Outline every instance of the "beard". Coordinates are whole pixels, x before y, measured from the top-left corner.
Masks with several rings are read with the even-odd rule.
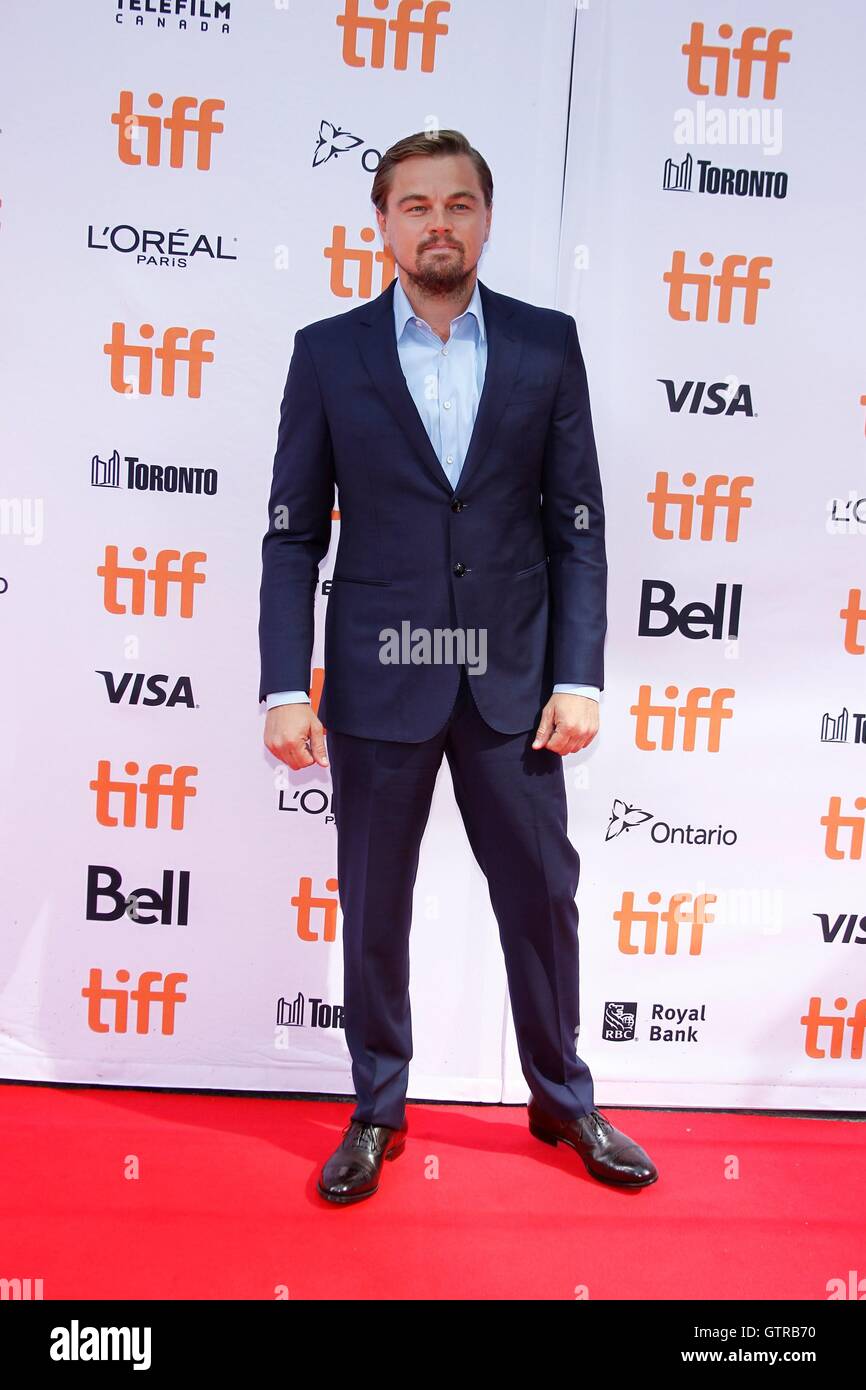
[[[414,271],[406,269],[406,274],[409,282],[425,295],[446,297],[457,293],[465,287],[471,276],[472,270],[465,267],[464,252],[462,248],[451,248],[445,253],[430,249],[420,251],[417,258],[418,268]]]

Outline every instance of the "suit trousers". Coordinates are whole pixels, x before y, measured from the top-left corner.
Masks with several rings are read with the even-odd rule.
[[[576,1049],[579,1015],[578,885],[581,859],[567,836],[567,808],[562,757],[549,749],[531,749],[536,729],[510,736],[493,730],[480,716],[471,692],[471,678],[463,666],[455,705],[442,730],[420,743],[392,742],[327,730],[337,841],[338,889],[343,918],[344,1022],[357,1101],[351,1119],[398,1128],[404,1123],[409,1064],[413,1053],[409,991],[409,933],[420,848],[443,751],[450,767],[456,800],[473,854],[485,875],[502,946],[521,1068],[531,1093],[546,1112],[565,1122],[594,1109],[593,1076]]]

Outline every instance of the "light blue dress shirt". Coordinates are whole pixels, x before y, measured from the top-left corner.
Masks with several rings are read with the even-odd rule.
[[[396,339],[401,367],[409,389],[435,451],[452,487],[456,489],[471,437],[485,375],[487,358],[487,339],[477,278],[467,310],[451,321],[449,338],[446,344],[427,322],[416,316],[398,276],[393,297]],[[283,691],[266,696],[267,709],[282,704],[310,701],[305,691]],[[601,691],[595,686],[556,684],[553,692],[580,694],[598,700]]]

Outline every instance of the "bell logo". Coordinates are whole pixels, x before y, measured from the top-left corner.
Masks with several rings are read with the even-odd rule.
[[[744,496],[745,489],[754,485],[754,477],[746,475],[730,477],[724,474],[710,474],[704,482],[700,493],[671,490],[668,471],[659,471],[656,475],[654,489],[647,493],[647,500],[652,506],[652,533],[658,539],[692,540],[696,538],[694,527],[696,512],[700,519],[700,529],[696,539],[703,541],[716,539],[716,517],[721,514],[724,518],[724,541],[733,543],[739,539],[740,512],[753,506],[751,500]],[[693,489],[697,482],[697,475],[690,471],[681,475],[684,488]],[[673,510],[673,518],[678,521],[676,533],[669,525],[668,508]]]
[[[150,396],[153,390],[154,358],[160,363],[160,392],[163,397],[175,396],[176,368],[178,361],[187,365],[187,398],[197,399],[201,397],[203,364],[214,362],[214,354],[203,346],[215,339],[215,332],[207,329],[190,330],[183,326],[172,326],[165,329],[160,347],[128,343],[126,339],[126,324],[115,320],[112,324],[110,340],[101,345],[110,362],[110,386],[116,392],[128,395]],[[130,358],[138,364],[138,379],[135,387],[124,379],[124,366]],[[154,325],[144,322],[138,329],[141,338],[148,340],[154,336]],[[189,346],[179,346],[186,338]]]
[[[836,1060],[843,1058],[846,1030],[850,1028],[850,1044],[848,1055],[852,1061],[863,1059],[864,1035],[866,1028],[866,998],[858,1001],[849,1017],[843,1015],[850,1005],[845,997],[836,998],[833,1006],[842,1016],[822,1013],[822,998],[814,996],[810,998],[808,1011],[799,1019],[805,1030],[804,1051],[808,1057],[818,1060],[829,1058]],[[819,1036],[823,1030],[829,1031],[829,1051],[819,1044],[825,1040]]]
[[[842,798],[838,796],[830,796],[827,813],[820,818],[820,823],[826,830],[824,849],[826,857],[837,860],[845,859],[860,860],[863,856],[864,830],[864,815],[842,815]],[[847,856],[840,844],[840,833],[843,829],[850,833],[849,850]],[[861,796],[854,799],[854,809],[861,812],[866,811],[866,797]]]
[[[685,251],[676,249],[672,254],[671,268],[663,273],[662,280],[669,285],[668,316],[677,321],[690,321],[693,315],[683,304],[683,291],[686,286],[694,286],[694,319],[698,322],[707,322],[710,318],[712,285],[718,288],[716,322],[730,323],[734,289],[743,291],[743,325],[755,325],[759,290],[770,288],[770,280],[762,275],[761,271],[773,265],[772,258],[758,256],[750,258],[741,254],[730,254],[724,257],[721,271],[715,275],[699,271],[685,271]],[[713,265],[715,258],[712,252],[704,251],[699,256],[700,265],[708,268]],[[748,265],[745,274],[737,274],[737,268]]]
[[[642,948],[632,939],[632,928],[640,922],[643,926],[643,954],[657,954],[659,925],[664,922],[665,932],[664,954],[677,955],[681,944],[680,927],[686,928],[688,935],[688,955],[701,955],[703,940],[703,926],[715,919],[706,909],[706,903],[716,901],[715,894],[699,894],[692,900],[692,895],[684,892],[672,895],[667,908],[660,913],[654,905],[661,903],[661,893],[654,891],[647,894],[647,901],[654,907],[641,911],[635,909],[635,893],[623,891],[621,908],[612,915],[619,924],[618,949],[625,954],[638,954]],[[693,903],[690,908],[685,908],[685,903]]]
[[[325,248],[323,254],[330,263],[330,288],[333,295],[342,298],[351,298],[355,292],[360,299],[368,299],[388,287],[395,275],[395,263],[391,252],[385,248],[369,249],[346,249],[346,226],[334,225],[331,244]],[[344,271],[348,262],[357,265],[357,291],[346,284]],[[359,234],[362,242],[371,243],[376,239],[376,230],[366,225]],[[373,277],[374,265],[378,262],[381,267],[380,283],[374,288]]]
[[[103,562],[95,571],[103,580],[103,604],[108,613],[143,615],[148,611],[155,617],[167,617],[169,586],[173,587],[177,595],[177,617],[192,618],[193,614],[195,588],[205,582],[205,575],[195,568],[207,559],[206,552],[185,552],[169,549],[158,551],[153,566],[148,569],[142,564],[147,558],[147,549],[139,546],[133,548],[132,557],[139,564],[120,566],[118,546],[106,544]],[[128,602],[121,602],[119,591],[120,580],[128,584]],[[152,601],[147,609],[148,582]]]
[[[726,700],[735,696],[734,688],[719,688],[713,691],[708,687],[695,687],[688,691],[683,705],[652,703],[652,686],[643,684],[639,689],[638,700],[628,711],[635,716],[635,746],[645,751],[674,751],[678,717],[682,728],[681,751],[695,751],[695,740],[699,719],[705,723],[707,732],[706,752],[719,752],[722,721],[733,718],[733,710],[725,707]],[[661,722],[661,742],[649,738],[650,721],[653,717]],[[676,685],[668,685],[664,692],[666,699],[675,702],[680,692]]]
[[[300,878],[298,895],[291,897],[291,904],[297,908],[297,936],[304,941],[320,941],[333,942],[336,938],[337,914],[339,898],[330,896],[314,897],[312,893],[312,877],[305,876]],[[324,919],[322,936],[312,925],[311,913],[313,908],[322,910]],[[332,893],[336,893],[338,886],[337,878],[328,878],[324,886]]]
[[[140,973],[136,988],[108,988],[102,984],[102,969],[91,967],[88,984],[80,992],[88,1002],[87,1016],[88,1026],[92,1031],[100,1033],[114,1032],[124,1035],[128,1030],[129,1004],[131,999],[135,1006],[135,1032],[146,1035],[150,1030],[150,1011],[153,1004],[160,1006],[161,1035],[174,1035],[176,1004],[187,1001],[187,995],[179,992],[177,986],[189,979],[184,973],[171,973],[164,976],[158,971],[147,971]],[[114,1004],[112,1025],[102,1020],[102,1001]],[[129,970],[119,969],[115,977],[119,985],[126,985],[130,978]],[[162,990],[155,988],[157,981],[164,981]]]
[[[738,46],[705,43],[704,23],[692,22],[689,41],[680,50],[688,58],[687,83],[690,92],[705,96],[711,89],[703,80],[705,59],[712,72],[714,96],[728,96],[732,57],[737,67],[736,96],[751,97],[753,69],[757,63],[763,66],[762,97],[768,101],[776,98],[779,66],[790,62],[791,54],[782,50],[782,44],[793,37],[793,31],[786,29],[767,30],[757,26],[745,27]],[[728,22],[718,26],[719,39],[732,40],[734,30]],[[765,46],[757,43],[766,38]]]
[[[144,131],[144,162],[151,167],[159,167],[162,161],[162,128],[169,132],[169,168],[183,168],[188,133],[195,136],[196,169],[210,170],[213,135],[223,133],[224,127],[213,119],[214,113],[225,109],[225,101],[211,98],[201,102],[194,96],[178,96],[173,101],[170,115],[140,115],[133,110],[133,91],[121,90],[118,108],[111,116],[111,122],[118,128],[118,156],[127,165],[140,166],[143,154],[136,147],[140,130]],[[164,97],[158,91],[148,94],[147,104],[155,112],[164,106]],[[191,114],[197,107],[199,112],[195,117]]]
[[[170,829],[179,831],[184,828],[185,805],[187,800],[197,795],[197,789],[189,785],[190,779],[198,775],[198,767],[191,765],[180,765],[173,769],[170,764],[153,764],[148,769],[144,781],[138,783],[139,764],[133,760],[124,764],[125,778],[112,778],[111,760],[98,760],[97,775],[88,785],[96,796],[96,821],[103,826],[115,827],[122,822],[111,811],[114,797],[120,796],[123,827],[132,828],[139,826],[139,804],[144,804],[144,829],[158,829],[160,822],[160,810],[163,802],[168,801],[170,808]]]
[[[369,32],[369,66],[381,70],[385,65],[388,30],[394,35],[392,50],[392,68],[397,71],[407,70],[410,39],[416,35],[420,36],[420,72],[433,72],[435,64],[436,39],[449,33],[448,26],[439,22],[439,16],[450,12],[451,6],[448,0],[398,0],[396,16],[389,18],[359,14],[359,0],[345,0],[343,11],[336,18],[336,24],[343,32],[342,55],[345,64],[357,68],[367,66],[367,59],[358,53],[359,31]],[[373,0],[373,7],[380,11],[389,11],[391,0]],[[421,10],[421,17],[413,17],[413,13]]]

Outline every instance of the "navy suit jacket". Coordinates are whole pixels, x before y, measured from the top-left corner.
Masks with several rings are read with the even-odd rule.
[[[457,695],[460,668],[455,664],[382,664],[383,630],[485,630],[486,669],[469,677],[477,708],[491,728],[509,735],[533,729],[555,683],[590,684],[602,689],[607,577],[604,509],[585,369],[573,316],[497,293],[479,281],[488,345],[486,373],[473,431],[456,491],[441,466],[401,371],[394,328],[394,281],[375,299],[297,330],[282,401],[266,532],[263,538],[259,633],[261,662],[260,701],[273,691],[310,688],[318,567],[329,548],[336,484],[339,502],[339,540],[325,617],[324,678],[318,713],[325,727],[356,736],[415,742],[434,736],[445,724]]]

